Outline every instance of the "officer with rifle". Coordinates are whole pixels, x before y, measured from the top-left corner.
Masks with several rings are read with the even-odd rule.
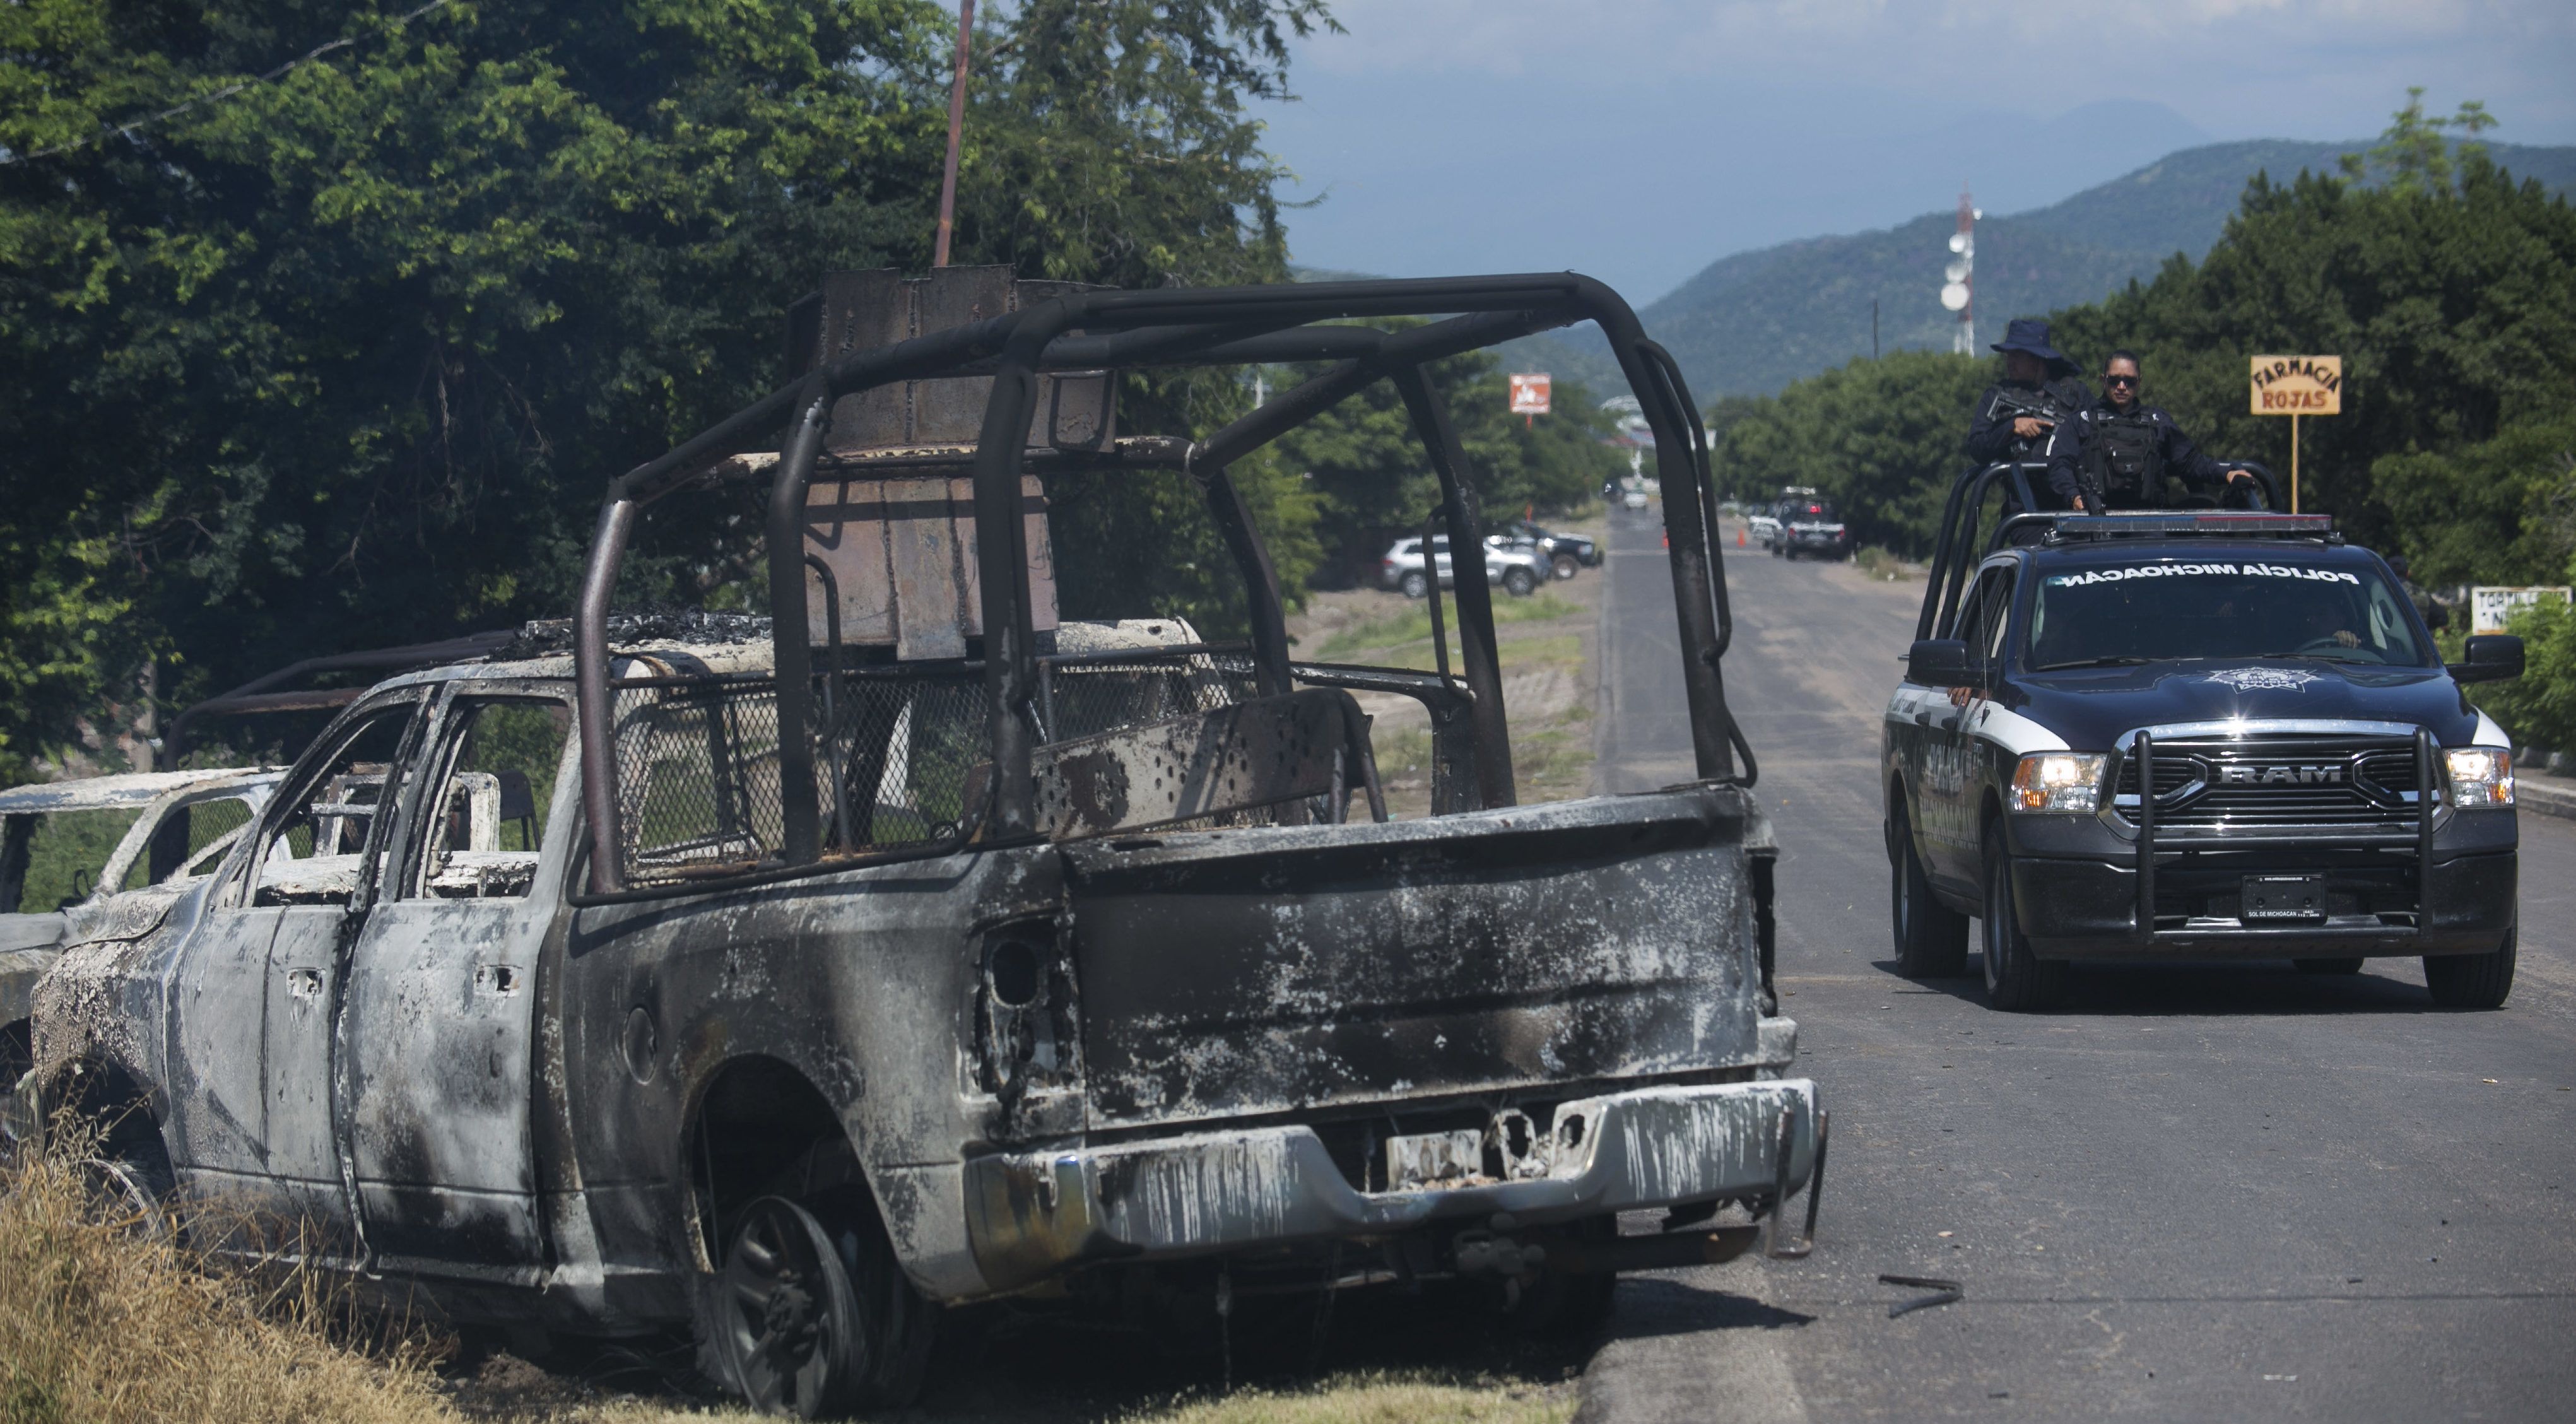
[[[2048,483],[2059,499],[2086,512],[2167,507],[2165,480],[2169,474],[2194,487],[2226,489],[2241,481],[2251,490],[2260,490],[2249,470],[2224,465],[2201,452],[2165,411],[2141,403],[2139,358],[2126,350],[2113,352],[2105,365],[2103,398],[2082,408],[2073,420],[2061,423],[2047,441]]]
[[[2076,365],[2051,346],[2048,323],[2033,318],[2011,320],[2004,340],[1991,347],[2005,355],[2005,381],[1989,387],[1977,400],[1965,452],[1980,466],[2031,456],[2043,448],[2051,433],[2092,403],[2092,394],[2075,375]]]

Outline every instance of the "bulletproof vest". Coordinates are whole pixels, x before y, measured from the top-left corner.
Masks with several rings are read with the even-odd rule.
[[[2142,406],[2129,414],[2101,413],[2094,416],[2088,474],[2094,487],[2110,498],[2150,506],[2160,501],[2163,491],[2163,468],[2157,425]]]

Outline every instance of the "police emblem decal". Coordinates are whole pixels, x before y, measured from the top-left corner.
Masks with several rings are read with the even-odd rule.
[[[2209,675],[2207,681],[2231,686],[2239,691],[2262,690],[2303,690],[2304,685],[2318,679],[2318,674],[2298,669],[2260,667],[2224,669]]]

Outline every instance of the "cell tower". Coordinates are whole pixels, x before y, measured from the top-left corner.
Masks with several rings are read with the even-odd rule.
[[[1945,308],[1958,313],[1958,323],[1954,339],[1953,353],[1972,355],[1976,353],[1973,306],[1974,224],[1981,213],[1973,205],[1971,196],[1964,183],[1957,210],[1957,228],[1947,244],[1954,257],[1946,268],[1941,300]]]

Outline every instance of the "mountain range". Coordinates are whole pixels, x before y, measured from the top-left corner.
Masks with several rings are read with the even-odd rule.
[[[1948,349],[1958,322],[1939,302],[1956,214],[1941,211],[1887,229],[1804,239],[1723,257],[1639,311],[1647,332],[1672,350],[1698,399],[1774,393],[1790,382],[1872,353],[1874,301],[1880,349]],[[2197,260],[2216,242],[2255,173],[2285,182],[2302,170],[2334,172],[2340,156],[2370,144],[2253,140],[2187,148],[2049,206],[1977,222],[1974,281],[1978,348],[2000,338],[2006,321],[2100,299],[2133,279],[2148,280],[2175,253]],[[1606,393],[1626,388],[1596,330],[1588,326],[1513,342],[1499,351],[1513,370],[1546,370]],[[2542,147],[2490,143],[2490,155],[2517,178],[2535,178],[2561,195],[2576,187],[2576,146]]]

